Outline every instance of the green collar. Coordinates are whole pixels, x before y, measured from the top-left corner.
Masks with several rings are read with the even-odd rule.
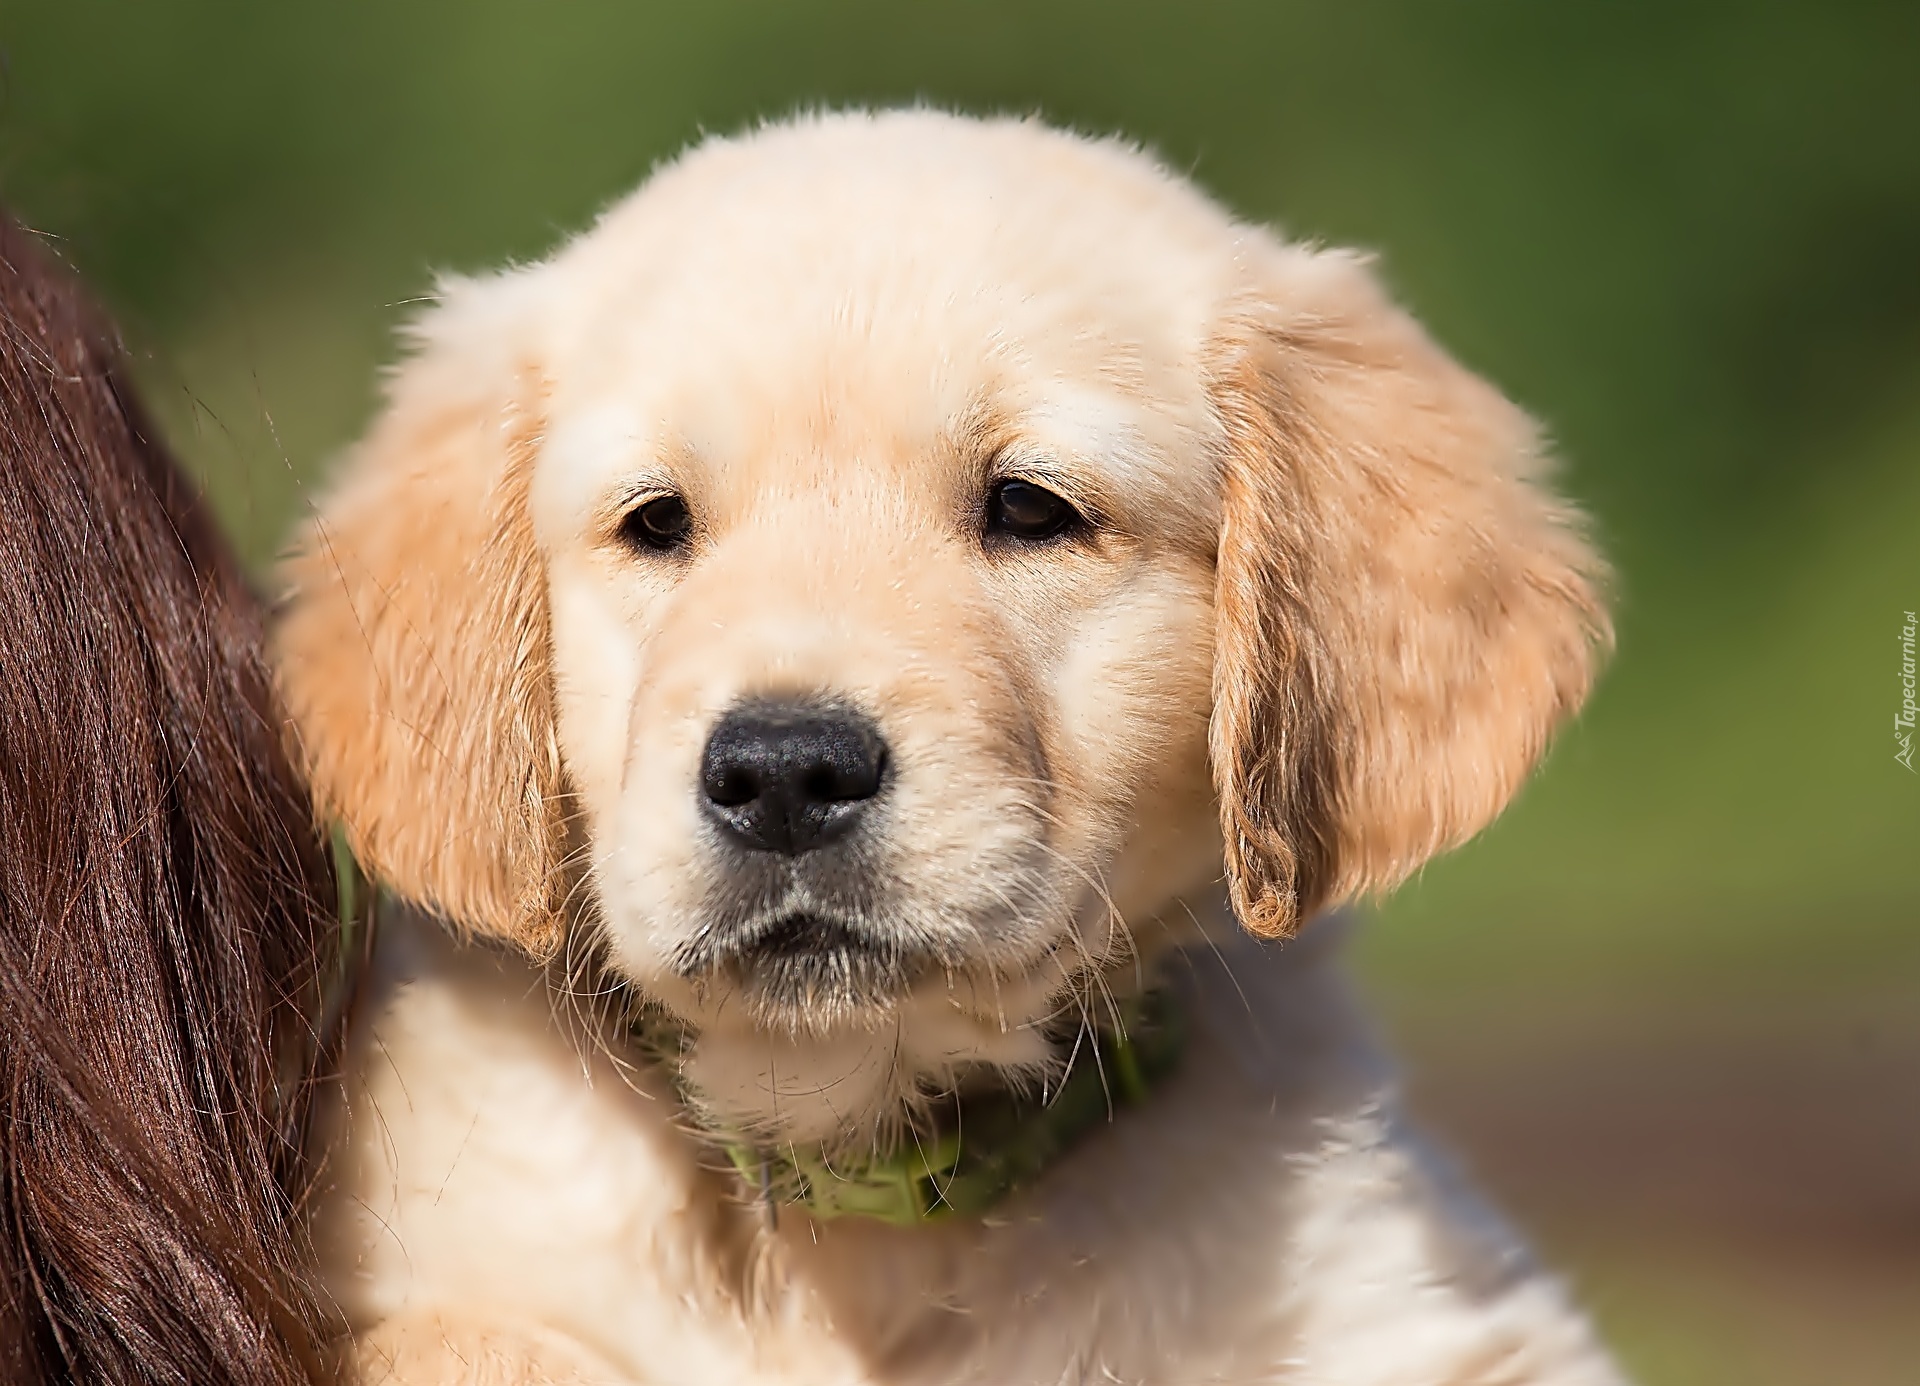
[[[1184,1017],[1172,991],[1162,987],[1121,1003],[1115,1028],[1097,1030],[1071,1059],[1066,1079],[1049,1093],[1026,1097],[1004,1089],[962,1099],[950,1110],[946,1127],[884,1158],[828,1164],[818,1147],[769,1149],[722,1137],[720,1143],[743,1178],[760,1192],[772,1214],[782,1205],[797,1207],[819,1221],[858,1215],[901,1226],[983,1214],[1037,1176],[1122,1105],[1136,1105],[1174,1068],[1185,1045]]]

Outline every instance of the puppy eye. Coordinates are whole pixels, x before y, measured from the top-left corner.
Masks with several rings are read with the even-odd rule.
[[[987,529],[990,534],[1000,534],[1031,541],[1050,539],[1059,536],[1083,521],[1079,513],[1066,499],[1034,483],[1020,480],[1006,480],[997,484],[990,493],[987,506]]]
[[[621,537],[635,548],[664,552],[675,550],[685,542],[692,530],[692,516],[683,498],[675,494],[665,494],[654,498],[628,512],[621,521]]]

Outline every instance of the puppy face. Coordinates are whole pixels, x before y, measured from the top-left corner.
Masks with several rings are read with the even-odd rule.
[[[802,1139],[878,1133],[911,1100],[972,1064],[1045,1065],[1048,1022],[1087,980],[1125,959],[1137,929],[1225,871],[1242,922],[1277,934],[1322,902],[1392,881],[1491,818],[1588,681],[1603,631],[1587,549],[1539,485],[1525,419],[1434,349],[1348,258],[1293,250],[1241,225],[1134,153],[1033,127],[920,114],[825,119],[702,147],[545,265],[449,290],[376,428],[294,564],[281,666],[317,786],[376,872],[459,922],[547,947],[588,898],[614,964],[692,1026],[691,1083],[727,1122]]]
[[[1039,970],[1099,963],[1126,938],[1124,925],[1219,871],[1206,753],[1216,493],[1206,464],[1220,440],[1200,379],[1205,326],[1192,285],[1129,288],[1089,234],[1076,246],[1040,226],[955,229],[1007,193],[981,168],[921,185],[887,170],[854,169],[826,200],[808,179],[715,183],[628,209],[597,234],[616,244],[560,269],[583,284],[618,282],[631,264],[674,263],[674,276],[590,314],[552,362],[547,434],[532,484],[534,529],[548,566],[560,743],[588,822],[593,877],[615,957],[651,993],[699,1019],[818,1029],[881,1023],[916,989],[1000,1023],[997,992]]]

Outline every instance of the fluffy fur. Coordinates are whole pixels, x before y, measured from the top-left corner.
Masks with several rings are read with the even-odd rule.
[[[127,386],[118,342],[68,273],[27,233],[0,216],[0,1011],[0,1376],[10,1383],[254,1383],[264,1386],[331,1380],[330,1324],[311,1278],[299,1210],[311,1174],[303,1155],[311,1095],[336,1058],[322,998],[338,967],[333,875],[304,788],[286,752],[262,651],[261,612],[191,488],[155,440]]]
[[[1258,946],[1356,893],[1385,889],[1495,816],[1589,685],[1607,637],[1596,558],[1546,483],[1535,431],[1520,412],[1436,348],[1352,255],[1293,246],[1240,222],[1133,150],[1020,123],[910,113],[815,118],[699,146],[546,263],[444,287],[378,421],[292,558],[277,657],[316,791],[378,875],[468,939],[458,946],[417,921],[395,927],[341,1127],[348,1152],[325,1221],[329,1272],[371,1375],[403,1381],[1600,1383],[1617,1380],[1574,1311],[1398,1125],[1388,1076],[1340,987],[1327,923],[1284,946]],[[1156,967],[1188,990],[1199,1033],[1179,1075],[982,1222],[910,1228],[765,1217],[701,1132],[717,1128],[848,1157],[916,1138],[929,1103],[970,1082],[1043,1082],[1075,1059],[1074,1033]],[[770,696],[830,700],[866,714],[892,747],[888,784],[847,845],[782,864],[731,853],[698,809],[701,747],[727,709]],[[990,496],[1010,478],[1051,489],[1083,518],[1057,539],[1028,543],[989,531]],[[796,913],[835,921],[833,951],[776,974],[734,954]],[[629,517],[664,495],[684,500],[694,529],[672,553],[635,546]],[[622,1029],[630,1001],[671,1018],[680,1051],[645,1061]],[[612,1005],[569,1006],[583,980]]]

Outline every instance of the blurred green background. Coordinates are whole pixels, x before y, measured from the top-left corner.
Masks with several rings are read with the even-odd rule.
[[[1650,1386],[1920,1383],[1920,779],[1893,762],[1900,620],[1920,589],[1920,5],[877,4],[156,3],[17,0],[1,11],[0,193],[82,267],[122,319],[167,430],[209,482],[250,559],[264,563],[326,461],[366,419],[392,328],[437,268],[475,269],[542,252],[693,137],[810,105],[925,100],[1132,133],[1241,210],[1302,236],[1377,248],[1393,285],[1453,348],[1546,421],[1618,567],[1619,656],[1588,712],[1506,820],[1398,895],[1363,934],[1360,961],[1406,1052],[1415,1101],[1564,1267],[1630,1366]]]

